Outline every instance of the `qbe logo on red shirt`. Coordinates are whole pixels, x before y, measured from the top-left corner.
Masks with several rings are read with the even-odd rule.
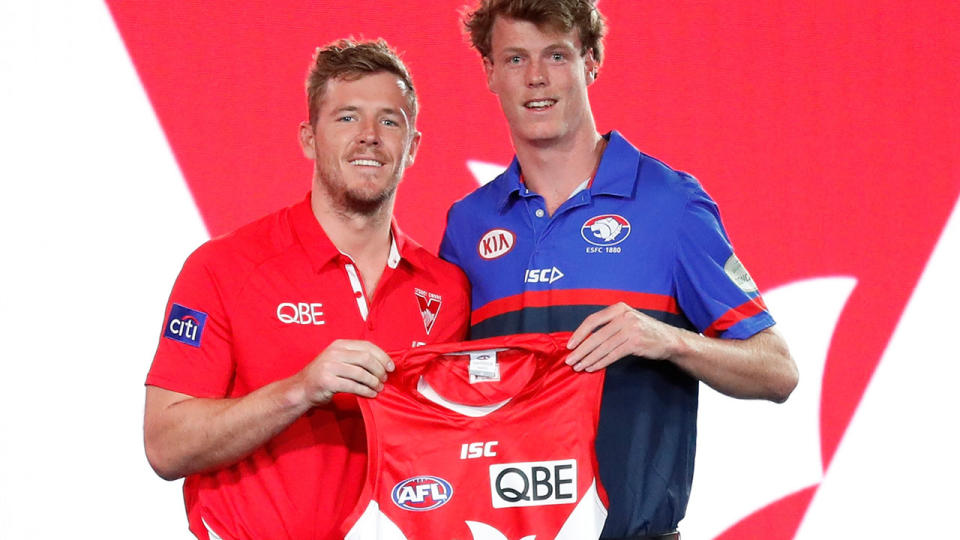
[[[207,314],[203,312],[191,309],[181,305],[173,303],[171,309],[164,332],[164,337],[190,345],[199,348]]]
[[[452,485],[445,480],[434,476],[416,476],[400,482],[393,489],[391,494],[393,502],[402,509],[414,511],[426,511],[436,509],[449,501],[453,493]]]
[[[498,508],[535,506],[576,503],[577,499],[577,463],[575,459],[552,461],[513,463],[491,465],[489,469],[491,486],[492,506]]]

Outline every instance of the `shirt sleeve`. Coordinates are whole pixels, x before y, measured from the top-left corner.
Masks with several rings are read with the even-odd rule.
[[[736,255],[721,222],[716,204],[697,185],[680,221],[677,242],[677,251],[673,278],[679,306],[686,316],[700,332],[707,336],[737,339],[745,339],[774,324],[754,282]]]
[[[439,257],[462,268],[460,259],[456,251],[455,240],[457,233],[454,221],[454,205],[448,211],[446,224],[439,251]]]
[[[229,319],[222,297],[223,290],[211,265],[210,249],[207,244],[196,251],[187,259],[175,283],[166,307],[164,322],[156,352],[145,383],[196,397],[220,398],[227,396],[234,373]]]

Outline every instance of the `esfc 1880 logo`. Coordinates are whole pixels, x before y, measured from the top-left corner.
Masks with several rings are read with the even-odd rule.
[[[613,214],[593,216],[582,225],[581,234],[584,240],[593,246],[586,249],[587,253],[619,253],[622,249],[617,246],[629,236],[631,229],[630,222],[621,216]]]
[[[449,501],[453,493],[452,484],[441,478],[427,475],[409,478],[396,484],[392,490],[391,495],[393,502],[402,509],[414,511],[426,511],[436,509]]]

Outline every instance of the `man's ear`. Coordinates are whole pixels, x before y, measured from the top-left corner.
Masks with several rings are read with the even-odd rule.
[[[315,136],[313,127],[308,120],[299,124],[299,128],[298,135],[302,151],[305,157],[312,160],[316,160],[316,155],[314,141]]]
[[[585,81],[588,86],[598,79],[600,63],[596,61],[593,49],[589,48],[584,56]]]
[[[487,57],[483,57],[482,61],[487,83],[488,88],[491,92],[496,93],[494,89],[494,80],[493,82],[494,75],[494,66],[492,61]]]
[[[421,132],[415,130],[411,141],[409,150],[406,157],[405,163],[405,167],[409,167],[413,165],[422,137]]]

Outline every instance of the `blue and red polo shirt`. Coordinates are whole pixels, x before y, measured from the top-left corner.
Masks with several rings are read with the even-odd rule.
[[[743,340],[774,324],[749,274],[736,257],[714,203],[694,178],[638,151],[616,131],[612,132],[594,178],[548,216],[543,198],[524,185],[516,158],[501,176],[452,205],[439,255],[463,268],[472,286],[471,339],[518,333],[572,331],[590,314],[621,301],[659,320],[710,336]],[[661,533],[675,529],[686,509],[694,467],[698,381],[671,363],[628,357],[608,366],[597,440],[600,475],[611,502],[603,537]]]

